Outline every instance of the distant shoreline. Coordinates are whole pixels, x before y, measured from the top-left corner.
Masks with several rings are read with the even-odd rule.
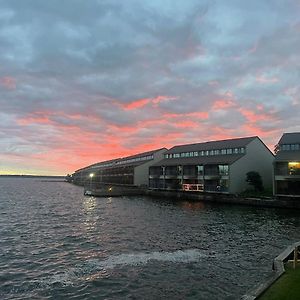
[[[66,176],[62,176],[56,175],[58,176],[52,175],[7,175],[3,174],[5,175],[0,175],[0,177],[12,177],[16,178],[14,177],[21,178],[55,178],[59,179],[57,178],[64,179],[65,177]]]

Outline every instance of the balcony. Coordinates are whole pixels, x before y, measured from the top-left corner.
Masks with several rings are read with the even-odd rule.
[[[182,190],[185,191],[203,191],[204,189],[204,185],[202,184],[182,184]]]

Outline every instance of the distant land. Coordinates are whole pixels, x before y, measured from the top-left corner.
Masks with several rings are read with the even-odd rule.
[[[64,176],[59,176],[43,175],[13,175],[7,174],[9,175],[1,174],[0,173],[0,177],[14,177],[31,178],[46,178],[59,179],[63,179],[66,177]]]

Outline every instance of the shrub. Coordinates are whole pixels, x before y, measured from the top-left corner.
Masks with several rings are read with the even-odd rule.
[[[253,186],[254,190],[260,192],[264,190],[262,179],[259,173],[255,171],[251,171],[246,174],[246,183],[247,181],[249,185]]]

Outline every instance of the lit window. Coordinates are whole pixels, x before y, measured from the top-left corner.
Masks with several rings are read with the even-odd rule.
[[[245,153],[245,148],[242,147],[240,150],[241,153]]]
[[[232,149],[227,149],[226,152],[228,154],[232,154]]]
[[[207,150],[205,153],[206,157],[207,156],[209,155],[209,151]]]
[[[219,165],[219,174],[222,175],[228,175],[228,171],[229,169],[228,165]]]
[[[222,149],[221,152],[222,155],[225,155],[226,153],[226,149]]]
[[[199,154],[196,150],[196,152],[194,152],[194,156],[199,156]]]
[[[289,173],[291,175],[300,175],[300,162],[290,162],[288,163]]]

